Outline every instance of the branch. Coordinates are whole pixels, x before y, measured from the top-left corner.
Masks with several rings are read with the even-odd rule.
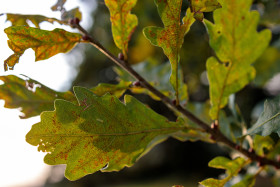
[[[260,166],[269,165],[275,166],[277,169],[280,168],[280,162],[274,161],[258,155],[253,151],[247,150],[235,143],[222,134],[217,125],[212,125],[211,127],[203,121],[187,110],[180,105],[176,105],[172,100],[163,94],[149,83],[140,75],[133,69],[131,67],[127,62],[120,59],[115,56],[92,37],[89,34],[79,23],[80,22],[76,22],[70,25],[74,28],[77,28],[83,35],[83,39],[87,41],[110,59],[116,64],[128,72],[132,76],[139,81],[141,85],[157,96],[166,104],[172,108],[175,109],[189,119],[205,130],[207,133],[211,134],[211,138],[217,142],[222,143],[235,150],[241,153],[253,161],[257,161]]]

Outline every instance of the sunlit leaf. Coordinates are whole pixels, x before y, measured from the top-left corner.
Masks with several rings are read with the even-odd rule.
[[[243,168],[246,163],[244,159],[244,158],[239,157],[233,160],[223,157],[217,157],[215,158],[208,163],[209,167],[211,167],[219,169],[225,169],[226,171],[227,176],[223,179],[220,180],[211,178],[205,180],[199,183],[207,187],[224,187],[225,184],[233,177],[237,175],[239,171]]]
[[[193,13],[194,11],[194,17],[199,20],[202,21],[204,17],[203,12],[211,12],[221,7],[220,3],[216,0],[190,0],[191,4],[191,9]]]
[[[232,187],[253,187],[255,185],[256,177],[257,176],[251,175],[246,175],[241,181],[233,185]]]
[[[267,136],[274,132],[279,134],[278,135],[280,136],[280,98],[279,96],[275,98],[274,99],[265,101],[264,106],[264,110],[255,124],[249,129],[247,134],[254,134],[259,133],[263,136]]]
[[[76,33],[71,33],[66,31],[62,29],[56,29],[52,31],[40,30],[42,29],[20,26],[12,26],[5,29],[5,33],[6,33],[9,39],[8,41],[9,47],[16,53],[12,56],[16,56],[18,58],[14,60],[15,57],[9,57],[5,62],[4,66],[5,70],[12,69],[17,62],[19,57],[23,54],[25,50],[31,48],[35,51],[36,61],[47,59],[59,53],[65,53],[71,50],[81,39],[81,35]]]
[[[172,97],[175,99],[172,93],[172,87],[169,81],[170,64],[166,63],[160,64],[155,64],[151,62],[144,62],[133,66],[131,67],[136,71],[147,80],[148,80],[150,84],[154,86],[159,90],[165,95],[172,98]],[[179,92],[179,98],[182,103],[183,104],[187,102],[188,96],[187,87],[185,83],[184,85],[183,78],[183,74],[181,69],[179,69],[178,75],[180,83]],[[150,95],[153,99],[157,100],[161,100],[157,96],[150,92],[146,89],[141,87],[130,87],[130,89],[133,93],[137,93],[138,94],[142,93]],[[116,73],[119,75],[120,80],[129,81],[137,81],[125,71],[119,68],[115,68]]]
[[[96,86],[96,87],[89,89],[96,95],[101,96],[107,93],[114,95],[119,98],[120,97],[123,95],[126,90],[130,88],[131,82],[120,81],[120,83],[119,84],[115,84],[101,83]]]
[[[28,21],[30,21],[38,28],[40,27],[39,24],[45,21],[52,23],[57,22],[61,24],[63,23],[59,20],[55,18],[51,18],[40,15],[29,15],[15,14],[7,13],[7,21],[10,21],[12,24],[12,26],[31,26],[28,23]]]
[[[77,18],[80,20],[82,20],[82,14],[79,9],[79,7],[72,9],[68,11],[64,11],[61,15],[61,19],[64,21],[69,21],[70,19]]]
[[[189,8],[186,13],[186,16],[183,17],[183,21],[181,24],[181,17],[180,19],[181,12],[181,8],[182,0],[164,0],[166,1],[159,0],[155,0],[158,10],[160,16],[164,25],[164,28],[156,27],[146,27],[144,30],[144,34],[148,40],[149,39],[152,44],[158,46],[162,48],[165,54],[169,58],[171,65],[171,72],[170,81],[176,93],[176,99],[179,100],[178,90],[180,86],[178,75],[178,71],[180,57],[179,56],[180,50],[183,43],[185,34],[188,32],[191,26],[194,22],[193,13],[192,14]]]
[[[74,87],[74,91],[78,101],[79,105],[63,100],[55,100],[55,111],[51,112],[43,112],[41,115],[41,122],[34,125],[26,137],[27,142],[35,146],[39,146],[37,150],[49,153],[45,157],[45,162],[51,165],[62,164],[66,164],[65,176],[71,180],[76,180],[86,175],[100,170],[104,172],[109,171],[117,171],[126,166],[132,166],[138,159],[155,145],[167,138],[169,134],[182,130],[185,128],[181,123],[170,122],[164,117],[156,113],[141,103],[131,96],[126,95],[124,99],[124,104],[115,97],[108,94],[101,97],[94,95],[91,91],[81,87]]]
[[[265,136],[255,135],[253,142],[254,149],[257,154],[261,156],[265,156],[266,154],[267,153],[273,149],[275,143],[274,142],[271,137],[267,136]]]
[[[132,34],[134,30],[138,24],[138,20],[136,15],[130,13],[131,9],[136,5],[137,1],[138,0],[105,0],[105,3],[108,8],[110,12],[110,17],[112,25],[112,32],[115,43],[118,48],[122,50],[122,52],[124,55],[125,59],[127,59],[128,43]]]
[[[61,11],[62,10],[64,5],[66,2],[66,0],[57,0],[57,3],[50,8],[54,11]]]
[[[27,118],[35,116],[40,115],[41,112],[46,111],[52,111],[54,108],[54,103],[53,105],[55,99],[62,99],[73,100],[75,99],[74,95],[70,92],[57,92],[45,86],[34,80],[30,79],[25,80],[13,75],[6,76],[0,76],[0,80],[4,81],[4,85],[0,85],[0,99],[5,100],[5,104],[4,107],[9,108],[20,108],[20,110],[23,114],[20,118]]]
[[[271,38],[271,32],[268,30],[264,30],[260,32],[257,32],[257,26],[259,18],[259,14],[255,11],[249,11],[253,0],[220,0],[222,8],[215,10],[214,15],[214,24],[209,21],[205,20],[205,22],[210,38],[210,44],[216,53],[216,57],[210,57],[207,62],[207,69],[210,86],[210,96],[212,107],[210,111],[210,115],[212,119],[218,119],[219,111],[221,108],[225,107],[228,102],[228,99],[230,95],[240,90],[252,80],[255,76],[255,70],[251,65],[262,53],[268,45]]]

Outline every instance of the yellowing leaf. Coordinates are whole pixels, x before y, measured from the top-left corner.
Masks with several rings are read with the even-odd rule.
[[[4,107],[9,108],[20,108],[20,110],[23,114],[20,118],[27,118],[35,116],[40,115],[41,112],[46,111],[50,111],[54,109],[54,103],[53,105],[55,99],[60,99],[75,100],[74,95],[70,92],[57,92],[43,85],[36,81],[31,79],[25,80],[20,78],[13,75],[6,76],[0,76],[0,80],[4,81],[4,85],[0,85],[0,99],[5,100],[5,104]]]
[[[118,48],[122,50],[122,52],[124,55],[125,59],[127,59],[128,43],[133,32],[138,24],[138,20],[136,16],[130,13],[131,9],[136,5],[137,0],[105,0],[105,3],[108,8],[110,12],[110,17],[112,25],[112,32],[115,43]]]
[[[120,97],[123,95],[126,90],[130,88],[131,82],[120,81],[119,84],[113,84],[101,83],[96,86],[96,87],[89,89],[96,95],[101,96],[107,93],[114,95],[119,98]]]
[[[224,187],[227,182],[234,176],[236,176],[241,169],[246,165],[244,158],[239,157],[233,160],[223,157],[217,157],[215,158],[208,163],[209,167],[211,167],[219,169],[225,169],[226,171],[227,176],[223,179],[220,180],[211,178],[205,180],[199,183],[207,187]]]
[[[210,38],[210,45],[214,50],[217,57],[210,57],[207,62],[207,69],[210,86],[210,98],[212,106],[210,113],[211,119],[218,119],[220,109],[224,107],[228,103],[228,99],[230,95],[240,90],[252,80],[255,76],[255,70],[251,65],[262,53],[268,45],[271,38],[271,32],[268,30],[264,30],[260,32],[257,32],[257,26],[259,18],[258,12],[254,11],[249,11],[253,0],[220,0],[222,7],[214,12],[214,24],[206,20],[205,22]]]
[[[117,171],[126,166],[132,166],[135,162],[155,145],[160,142],[166,139],[168,135],[186,128],[180,123],[169,122],[166,118],[156,113],[129,95],[124,96],[124,104],[115,97],[108,94],[101,97],[95,95],[90,91],[84,88],[78,87],[74,87],[74,91],[78,101],[79,105],[74,104],[68,101],[60,100],[55,100],[55,111],[51,112],[43,112],[41,115],[41,122],[34,125],[26,137],[26,141],[31,144],[38,147],[38,151],[43,151],[48,153],[45,157],[44,161],[48,164],[52,165],[61,164],[66,164],[65,176],[71,180],[76,180],[86,175],[100,170],[104,172],[113,171]]]
[[[39,24],[42,22],[46,21],[52,23],[57,22],[61,24],[63,22],[55,18],[50,18],[40,15],[30,15],[14,14],[8,13],[7,16],[7,21],[10,21],[12,24],[12,26],[30,26],[27,21],[31,21],[37,28],[39,28]]]
[[[176,100],[179,101],[179,95],[178,90],[180,86],[178,75],[179,59],[180,59],[179,54],[181,47],[183,43],[185,34],[188,32],[191,26],[195,20],[193,17],[193,13],[191,13],[190,9],[187,10],[186,15],[183,19],[183,23],[181,23],[180,14],[181,16],[181,8],[182,0],[164,0],[166,1],[159,0],[155,0],[158,10],[160,16],[164,25],[164,28],[156,27],[148,27],[144,29],[144,34],[148,40],[149,39],[152,44],[158,46],[162,48],[165,54],[169,58],[171,65],[171,72],[170,81],[176,93]]]
[[[76,33],[71,33],[66,31],[62,29],[56,29],[52,31],[41,30],[36,28],[27,27],[21,26],[11,26],[13,27],[6,28],[5,31],[9,39],[8,41],[9,47],[13,50],[15,54],[10,57],[6,60],[4,64],[5,70],[13,69],[14,65],[18,62],[19,57],[23,54],[25,50],[31,48],[35,51],[36,61],[47,59],[59,53],[65,53],[71,50],[81,39],[81,35]]]
[[[220,3],[216,0],[190,0],[191,4],[191,9],[193,13],[194,11],[194,17],[199,20],[202,21],[204,17],[203,14],[203,12],[210,12],[222,7],[221,6]]]

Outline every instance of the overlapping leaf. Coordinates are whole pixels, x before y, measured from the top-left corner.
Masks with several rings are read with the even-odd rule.
[[[267,136],[265,136],[255,135],[253,143],[254,149],[257,154],[261,156],[264,156],[273,149],[275,143],[274,142],[271,137]]]
[[[237,175],[240,170],[244,167],[246,163],[244,159],[240,157],[237,158],[233,160],[223,157],[217,157],[215,158],[208,163],[209,167],[211,167],[219,169],[225,169],[226,171],[227,176],[223,179],[220,180],[211,178],[205,180],[199,183],[207,187],[224,187],[225,185],[232,177]]]
[[[27,118],[35,116],[40,115],[41,112],[46,111],[50,111],[54,109],[53,103],[55,99],[62,99],[73,100],[75,99],[74,95],[70,92],[57,92],[43,85],[32,79],[24,80],[16,76],[12,75],[6,76],[0,76],[0,80],[4,81],[4,85],[0,85],[0,99],[5,100],[5,104],[4,107],[9,108],[20,108],[20,110],[23,114],[20,118]]]
[[[96,87],[89,89],[96,95],[101,96],[107,93],[114,95],[119,98],[120,97],[123,95],[126,90],[130,88],[131,82],[120,81],[118,84],[114,84],[102,83],[98,84]]]
[[[136,5],[137,1],[138,0],[105,0],[105,3],[108,8],[110,12],[110,18],[112,25],[112,32],[115,43],[118,48],[122,50],[122,52],[124,55],[125,59],[127,59],[127,57],[128,43],[132,34],[134,30],[138,24],[138,21],[137,16],[130,13],[131,9]]]
[[[150,84],[154,86],[159,90],[165,95],[169,97],[173,97],[172,90],[172,86],[169,81],[170,64],[166,63],[160,64],[155,64],[151,62],[144,62],[136,65],[132,66],[135,71],[136,71],[147,80],[148,80]],[[183,105],[187,100],[188,99],[187,86],[183,81],[183,74],[181,69],[179,69],[178,75],[180,83],[179,92],[179,98]],[[134,93],[144,93],[150,95],[153,99],[157,100],[161,100],[157,96],[150,92],[146,89],[141,87],[130,87],[129,89]],[[125,71],[119,68],[114,69],[119,76],[120,80],[129,81],[137,81],[132,77]]]
[[[82,13],[80,12],[79,7],[77,7],[68,11],[64,11],[61,15],[61,20],[64,21],[68,22],[70,19],[77,18],[81,21],[82,19]]]
[[[219,110],[225,106],[228,102],[228,99],[230,95],[240,90],[252,80],[255,76],[255,70],[251,65],[262,53],[268,45],[271,37],[271,34],[269,30],[264,30],[260,32],[257,32],[257,25],[259,18],[259,14],[255,11],[250,11],[250,7],[252,3],[252,0],[220,0],[222,7],[214,12],[214,24],[206,20],[205,21],[210,38],[210,45],[214,50],[217,57],[210,57],[207,62],[207,69],[210,86],[210,96],[212,107],[210,111],[210,115],[212,119],[218,119]]]
[[[255,124],[248,130],[248,134],[252,135],[253,134],[259,133],[263,136],[267,136],[274,132],[279,134],[278,135],[280,136],[280,98],[279,96],[271,100],[267,100],[264,104],[264,110]]]
[[[41,30],[37,28],[26,27],[22,26],[12,26],[5,29],[5,32],[9,38],[8,43],[9,47],[15,52],[7,59],[4,64],[5,70],[12,69],[16,63],[18,63],[20,57],[24,52],[27,49],[31,48],[35,51],[36,61],[47,59],[59,53],[65,53],[72,49],[81,39],[81,35],[76,33],[71,33],[66,31],[62,29],[56,29],[52,31]]]
[[[59,20],[55,18],[51,18],[40,15],[29,15],[15,14],[7,13],[7,21],[10,21],[12,24],[12,26],[30,26],[27,21],[31,21],[38,29],[40,27],[39,24],[45,21],[52,23],[57,22],[61,24],[63,23]]]
[[[179,123],[170,122],[165,118],[156,113],[132,97],[127,95],[124,97],[124,104],[119,101],[116,97],[109,95],[98,97],[88,90],[80,87],[75,87],[74,91],[78,101],[79,105],[63,100],[56,100],[55,105],[55,111],[51,112],[45,112],[41,114],[41,122],[34,125],[26,137],[27,142],[35,146],[39,146],[37,149],[48,153],[45,157],[45,162],[52,165],[61,164],[67,164],[65,175],[69,180],[76,180],[88,174],[99,170],[106,171],[117,171],[126,166],[130,166],[146,152],[150,150],[153,146],[166,138],[168,134],[176,132],[185,128]]]
[[[191,4],[191,9],[193,13],[194,11],[194,17],[199,20],[202,21],[204,17],[203,12],[211,12],[221,7],[220,3],[216,0],[190,0]]]
[[[181,17],[180,19],[181,12],[181,8],[182,0],[164,0],[166,1],[159,0],[155,0],[158,10],[160,16],[164,25],[164,28],[156,27],[148,27],[144,29],[144,34],[148,40],[149,39],[152,44],[158,46],[162,48],[165,54],[169,58],[171,65],[171,72],[170,81],[176,93],[176,99],[179,100],[178,90],[180,86],[178,75],[179,59],[180,59],[179,54],[181,47],[183,43],[185,34],[188,32],[191,26],[195,20],[193,17],[193,13],[191,13],[190,9],[187,10],[186,15],[183,19],[183,23],[181,23]]]

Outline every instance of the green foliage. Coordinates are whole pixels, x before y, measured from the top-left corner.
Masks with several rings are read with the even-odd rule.
[[[214,14],[214,24],[209,21],[205,20],[205,23],[209,33],[211,46],[214,50],[217,57],[210,57],[207,61],[207,69],[210,86],[210,97],[212,105],[212,109],[210,111],[210,115],[212,119],[218,119],[219,115],[219,110],[225,107],[228,102],[228,99],[230,95],[240,90],[251,81],[252,81],[255,76],[255,70],[251,65],[262,53],[268,45],[271,38],[271,34],[269,30],[263,30],[260,33],[256,30],[259,18],[259,14],[255,11],[250,11],[250,7],[252,3],[252,0],[220,0],[222,8],[215,11]]]
[[[216,0],[190,0],[191,4],[192,13],[193,11],[194,13],[194,17],[199,20],[202,21],[204,17],[203,12],[211,12],[221,7],[220,3]]]
[[[230,156],[239,152],[249,158],[238,157],[233,160],[219,156],[209,162],[210,167],[226,170],[226,176],[222,179],[209,178],[199,183],[207,187],[219,187],[231,185],[235,187],[253,186],[260,171],[271,172],[277,182],[275,169],[268,170],[266,165],[279,166],[280,142],[276,132],[280,136],[279,116],[280,96],[265,102],[263,112],[255,124],[249,130],[241,112],[238,104],[250,99],[250,95],[245,99],[240,96],[230,96],[241,90],[255,78],[256,72],[252,64],[260,57],[256,65],[258,76],[254,83],[261,86],[278,71],[280,66],[275,67],[275,63],[279,61],[279,41],[274,42],[268,47],[271,37],[270,30],[258,27],[259,15],[256,11],[251,11],[253,0],[189,0],[190,4],[181,0],[153,0],[164,27],[145,27],[142,35],[137,38],[130,38],[138,24],[138,15],[140,27],[144,27],[141,19],[150,24],[158,24],[148,20],[150,16],[143,9],[136,6],[137,0],[105,0],[104,8],[110,18],[113,38],[106,36],[106,43],[112,39],[125,57],[118,59],[107,49],[98,42],[98,34],[92,36],[79,25],[82,15],[78,7],[67,11],[64,6],[67,0],[58,0],[51,10],[61,12],[61,19],[51,18],[39,15],[6,14],[12,25],[4,30],[8,37],[8,44],[14,53],[4,63],[5,70],[12,69],[26,50],[30,48],[35,51],[35,61],[47,59],[59,53],[65,53],[73,49],[77,43],[89,43],[123,68],[114,68],[118,76],[118,84],[101,83],[90,89],[74,86],[74,92],[57,92],[29,78],[23,79],[14,75],[0,76],[0,80],[4,82],[0,87],[0,99],[5,100],[5,108],[20,108],[23,118],[33,117],[41,114],[41,121],[34,125],[26,137],[26,141],[32,145],[37,146],[39,151],[46,152],[45,163],[52,165],[66,164],[65,176],[71,180],[76,180],[86,175],[99,171],[105,172],[118,171],[125,167],[129,167],[158,144],[170,137],[183,141],[202,141],[210,143],[223,143],[237,152],[228,151]],[[192,68],[195,63],[189,56],[195,50],[200,53],[201,44],[192,44],[199,39],[189,35],[191,41],[185,49],[196,48],[192,50],[183,50],[184,37],[189,32],[191,27],[200,32],[198,26],[205,27],[209,35],[209,43],[214,53],[207,60],[205,74],[196,75]],[[152,99],[161,101],[172,110],[171,119],[178,119],[172,123],[165,117],[154,112],[148,102],[143,104],[128,93],[149,95]],[[54,22],[74,27],[83,34],[73,33],[60,29],[50,31],[42,30],[38,27],[43,21]],[[238,174],[239,182],[232,178],[249,165],[259,169],[254,173]],[[152,57],[145,59],[159,49],[153,46],[161,47],[167,58],[155,55],[158,59]],[[189,97],[185,80],[191,85],[199,85],[199,92],[191,90]],[[185,63],[191,62],[187,75],[183,75],[187,67],[180,67],[180,54]],[[151,1],[138,1],[140,5],[151,5]],[[213,12],[214,23],[210,22],[212,14],[205,14],[205,20],[203,12]],[[192,82],[200,77],[203,84]],[[205,40],[205,30],[203,35],[199,35],[201,40]],[[210,101],[207,93],[203,93],[209,87]],[[129,49],[128,44],[131,39],[133,47]],[[27,24],[31,21],[37,29]],[[131,14],[132,9],[137,10],[135,14]],[[229,107],[223,110],[228,103],[230,97]],[[189,78],[197,75],[196,79]],[[154,45],[147,46],[147,42]],[[168,57],[170,64],[166,63]],[[129,65],[140,62],[134,66]],[[194,24],[196,19],[200,21]],[[210,56],[206,54],[204,59]]]
[[[170,122],[165,118],[154,112],[129,95],[125,95],[124,104],[120,102],[117,98],[108,94],[101,97],[96,96],[90,91],[81,87],[75,87],[74,91],[78,101],[79,105],[63,100],[55,100],[55,111],[51,112],[45,112],[41,114],[41,122],[34,125],[26,137],[27,142],[35,146],[39,146],[37,149],[48,153],[44,159],[46,163],[51,165],[60,164],[66,164],[67,166],[65,173],[66,177],[71,180],[76,180],[88,174],[99,170],[104,171],[117,171],[126,166],[130,166],[146,152],[158,143],[165,139],[167,135],[186,128],[179,123]],[[138,115],[140,114],[145,115],[145,118]]]
[[[46,111],[50,111],[54,109],[53,102],[55,99],[59,99],[74,100],[74,95],[70,91],[62,93],[63,92],[57,92],[47,87],[32,79],[24,80],[20,78],[13,75],[6,76],[0,76],[0,80],[4,81],[4,85],[0,85],[0,99],[5,100],[5,108],[19,108],[23,114],[20,118],[27,118],[40,115],[41,112]]]
[[[52,31],[41,30],[36,28],[27,27],[21,26],[12,26],[5,29],[5,32],[9,38],[8,43],[9,47],[14,51],[14,54],[9,57],[5,62],[4,66],[5,70],[12,69],[16,63],[18,63],[20,57],[27,49],[32,48],[35,52],[35,57],[36,57],[35,61],[44,60],[49,58],[59,53],[65,53],[72,49],[75,45],[81,41],[81,34],[71,33],[66,31],[62,29],[56,29]]]
[[[273,98],[275,99],[265,101],[264,106],[264,110],[260,116],[257,122],[248,130],[248,134],[252,134],[261,133],[262,136],[267,136],[274,132],[279,134],[278,135],[280,136],[280,125],[279,123],[280,115],[279,111],[280,107],[279,102],[280,104],[280,97]]]
[[[227,176],[223,179],[220,180],[211,178],[209,179],[207,179],[199,183],[207,187],[224,187],[224,186],[232,177],[237,175],[240,170],[246,165],[246,161],[243,158],[239,157],[233,160],[223,157],[217,157],[215,158],[208,163],[209,167],[211,167],[219,169],[225,169],[226,171]]]
[[[150,62],[142,62],[142,63],[132,66],[135,71],[136,71],[147,80],[149,80],[149,83],[155,87],[159,90],[165,95],[174,99],[175,99],[173,94],[172,92],[173,90],[171,85],[169,81],[169,73],[171,69],[169,64],[167,63],[159,64],[161,65]],[[187,86],[183,81],[183,73],[180,68],[178,74],[180,82],[179,93],[179,98],[182,103],[186,103],[188,98],[187,87]],[[125,71],[120,68],[115,68],[115,72],[119,75],[119,79],[121,80],[128,81],[136,81],[135,78],[134,78]],[[160,98],[153,94],[153,93],[142,87],[130,87],[129,89],[134,93],[144,93],[150,95],[153,99],[158,100],[160,100]]]
[[[160,16],[164,25],[164,28],[156,27],[149,27],[145,28],[143,32],[147,39],[149,39],[152,44],[158,46],[162,48],[165,54],[169,58],[171,65],[171,72],[170,81],[176,93],[177,102],[179,102],[179,95],[178,90],[181,85],[179,79],[178,74],[179,70],[179,53],[184,40],[185,35],[189,30],[191,26],[194,22],[193,13],[188,9],[183,19],[183,24],[180,19],[181,12],[181,8],[182,0],[169,0],[165,1],[155,0],[158,10]]]
[[[137,15],[130,14],[131,9],[135,6],[137,0],[105,0],[105,3],[109,10],[111,15],[112,31],[113,36],[116,46],[120,49],[121,49],[125,59],[127,59],[128,43],[133,32],[138,24],[138,20],[136,16]]]

